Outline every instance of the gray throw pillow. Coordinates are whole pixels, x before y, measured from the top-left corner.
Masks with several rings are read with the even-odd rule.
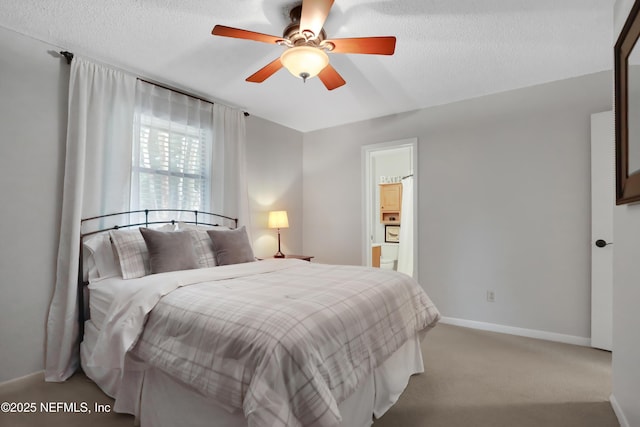
[[[244,225],[240,228],[232,230],[206,230],[212,242],[217,264],[222,265],[236,264],[255,261],[253,251]]]
[[[192,239],[189,233],[177,231],[169,232],[158,231],[146,228],[140,228],[143,237],[149,253],[149,263],[151,274],[181,270],[185,270],[198,268],[198,261],[193,246]]]

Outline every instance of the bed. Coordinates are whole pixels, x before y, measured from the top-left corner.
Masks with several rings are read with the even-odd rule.
[[[195,221],[164,224],[134,223],[134,228],[85,233],[83,240],[82,287],[88,295],[88,310],[84,310],[81,361],[85,373],[116,401],[114,410],[135,415],[141,426],[214,426],[226,427],[299,426],[370,426],[374,417],[379,417],[395,403],[412,375],[424,370],[420,345],[427,331],[439,321],[439,312],[419,285],[411,277],[391,271],[355,266],[324,265],[295,259],[267,259],[256,262],[245,229],[230,217],[227,225],[199,223]]]

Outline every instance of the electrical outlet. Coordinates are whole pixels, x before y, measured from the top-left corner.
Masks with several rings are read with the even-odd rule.
[[[488,290],[486,294],[487,301],[490,302],[495,302],[495,295],[494,291]]]

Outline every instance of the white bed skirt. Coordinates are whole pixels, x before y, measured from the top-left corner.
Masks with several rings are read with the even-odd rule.
[[[107,394],[116,399],[115,411],[134,415],[142,427],[174,427],[178,425],[186,427],[200,427],[210,426],[212,418],[216,420],[215,427],[247,427],[247,422],[241,410],[231,411],[157,369],[150,367],[144,368],[129,356],[125,363],[126,374],[118,388],[121,371],[91,368],[84,363],[85,356],[95,341],[98,331],[91,321],[86,321],[84,339],[81,345],[81,359],[84,372],[90,378]],[[424,335],[420,334],[408,341],[380,366],[374,372],[353,394],[339,405],[343,427],[368,427],[372,425],[373,416],[379,418],[395,403],[408,384],[410,376],[424,371],[420,342]]]

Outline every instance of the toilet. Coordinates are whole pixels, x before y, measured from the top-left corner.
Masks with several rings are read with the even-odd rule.
[[[398,247],[399,245],[396,243],[380,243],[381,248],[380,267],[382,269],[395,270],[397,269]]]

